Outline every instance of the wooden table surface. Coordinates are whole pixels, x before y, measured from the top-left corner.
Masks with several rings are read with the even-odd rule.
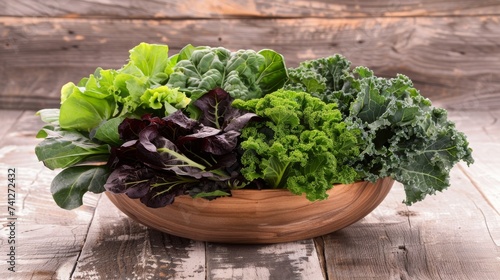
[[[272,245],[233,245],[199,242],[173,236],[149,229],[133,221],[117,210],[104,195],[86,195],[83,207],[70,211],[60,209],[53,201],[49,190],[50,182],[57,172],[51,171],[38,162],[34,154],[34,147],[39,141],[34,136],[42,124],[32,111],[0,110],[0,165],[2,230],[0,237],[0,279],[317,279],[500,279],[500,121],[500,111],[450,111],[450,118],[456,122],[458,129],[466,133],[473,149],[476,162],[470,168],[461,163],[452,170],[451,187],[447,190],[408,207],[401,203],[404,197],[403,186],[396,184],[382,204],[364,219],[342,230],[312,239]],[[15,235],[9,230],[7,202],[7,172],[9,168],[16,168]],[[15,239],[16,272],[9,272],[9,236]]]

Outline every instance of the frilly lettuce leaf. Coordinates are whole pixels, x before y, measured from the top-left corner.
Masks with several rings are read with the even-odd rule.
[[[179,109],[185,108],[191,101],[191,99],[177,89],[173,89],[166,86],[159,86],[159,87],[148,89],[144,92],[140,98],[141,102],[141,106],[144,108],[149,108],[153,110],[162,109],[164,110],[164,115],[169,115],[173,113]]]
[[[78,87],[73,84],[67,84],[64,88],[65,99],[60,108],[60,113],[59,120],[60,126],[64,129],[70,129],[88,132],[105,120],[110,119],[115,111],[116,103],[113,95],[105,89],[99,87],[97,79],[94,75],[91,75],[84,87]]]
[[[130,50],[129,63],[122,68],[120,72],[129,73],[136,76],[143,76],[148,77],[148,83],[151,85],[157,85],[161,84],[167,80],[169,71],[171,66],[169,62],[168,53],[169,49],[167,45],[140,43],[139,45]]]
[[[133,114],[140,115],[144,112],[158,110],[158,114],[163,116],[173,113],[178,109],[186,107],[190,101],[185,94],[174,88],[170,88],[165,85],[173,66],[168,56],[168,46],[142,43],[130,50],[129,62],[119,70],[97,68],[95,72],[88,77],[81,80],[77,85],[70,83],[63,86],[61,92],[60,125],[62,129],[90,132],[113,117],[129,116]],[[116,142],[115,136],[112,141]]]

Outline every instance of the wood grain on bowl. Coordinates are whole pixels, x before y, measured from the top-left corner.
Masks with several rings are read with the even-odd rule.
[[[195,199],[188,196],[177,197],[173,204],[162,208],[148,208],[136,199],[130,199],[124,194],[115,194],[106,192],[111,201],[124,213],[135,220],[149,227],[174,235],[201,241],[232,243],[278,243],[306,239],[326,234],[345,227],[361,219],[368,214],[381,203],[391,188],[394,181],[389,178],[383,178],[374,183],[366,182],[359,182],[343,185],[336,185],[328,192],[329,198],[325,200],[310,202],[303,196],[294,195],[287,190],[232,190],[232,197],[224,197],[209,201],[201,198]]]

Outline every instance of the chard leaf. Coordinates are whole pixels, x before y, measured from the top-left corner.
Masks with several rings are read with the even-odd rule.
[[[201,118],[206,121],[206,125],[188,117],[180,110],[163,118],[156,117],[150,114],[146,114],[140,119],[127,118],[119,125],[118,130],[121,139],[126,142],[117,148],[113,148],[109,162],[114,171],[109,177],[106,186],[107,190],[118,193],[126,193],[131,197],[140,198],[142,203],[151,207],[159,207],[167,205],[174,201],[175,196],[186,193],[207,199],[230,194],[230,189],[245,186],[247,182],[238,171],[242,168],[238,161],[237,144],[241,129],[256,115],[230,107],[233,100],[225,91],[221,90],[204,96],[197,101],[208,108],[202,112],[212,115]],[[207,121],[210,117],[217,120],[220,128],[216,128],[216,121]],[[220,100],[224,100],[225,104],[221,105]]]
[[[133,166],[125,164],[113,170],[104,186],[106,190],[115,193],[124,193],[131,198],[139,198],[143,204],[149,207],[156,208],[165,206],[173,203],[175,196],[181,195],[185,194],[186,189],[190,186],[199,184],[199,180],[190,177],[180,176],[172,172],[158,172],[141,164],[137,164]]]
[[[258,118],[257,114],[251,113],[243,113],[243,115],[233,115],[229,117],[227,114],[225,117],[225,121],[226,125],[223,128],[224,131],[240,131],[245,127],[247,123],[253,120],[257,120]]]
[[[115,193],[124,193],[131,198],[140,198],[147,194],[149,190],[150,186],[155,180],[155,173],[150,169],[143,167],[130,166],[125,164],[119,166],[111,172],[104,186],[105,190]]]
[[[140,132],[137,147],[138,155],[141,161],[145,163],[146,165],[156,169],[173,171],[180,175],[185,175],[192,176],[198,179],[205,176],[204,171],[206,167],[192,160],[180,152],[176,145],[169,140],[159,134],[158,129],[150,125]]]
[[[81,161],[90,156],[99,155],[104,155],[109,154],[109,147],[105,145],[96,144],[79,132],[62,130],[56,127],[57,128],[46,128],[45,133],[47,134],[46,138],[35,147],[35,152],[39,160],[44,162],[45,166],[51,169],[64,168],[71,166]]]
[[[221,129],[225,121],[224,116],[230,113],[229,110],[236,110],[231,105],[232,100],[227,92],[220,88],[216,88],[211,90],[193,103],[198,107],[202,112],[201,116],[199,120],[203,125],[210,126],[219,129]]]
[[[106,167],[79,166],[77,167],[71,167],[63,170],[53,179],[51,186],[51,192],[56,203],[62,208],[69,210],[76,208],[82,205],[82,199],[84,194],[89,191],[96,193],[100,193],[104,191],[103,187],[109,172]]]
[[[201,110],[199,120],[203,125],[212,127],[226,131],[232,130],[239,131],[254,117],[258,115],[251,113],[247,113],[232,106],[233,100],[234,100],[227,92],[220,88],[216,88],[211,90],[193,103],[193,104]]]
[[[169,173],[157,177],[153,184],[150,184],[150,188],[148,193],[140,198],[140,201],[144,204],[149,207],[156,208],[165,206],[173,203],[176,196],[182,195],[186,193],[186,189],[190,187],[199,183],[199,181],[192,178],[184,176],[180,176],[174,173]]]

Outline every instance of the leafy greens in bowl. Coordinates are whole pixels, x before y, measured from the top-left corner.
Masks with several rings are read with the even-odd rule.
[[[338,183],[346,184],[361,180],[374,181],[388,176],[404,185],[406,196],[405,203],[409,205],[448,187],[450,170],[458,161],[473,162],[466,136],[457,130],[444,109],[436,108],[414,88],[409,78],[403,75],[388,79],[377,77],[366,67],[351,68],[350,62],[340,55],[302,62],[297,68],[286,68],[284,57],[273,50],[241,50],[234,52],[221,48],[186,46],[176,55],[168,56],[168,46],[142,43],[131,50],[128,63],[119,69],[97,69],[94,74],[82,79],[78,84],[68,83],[62,87],[60,109],[41,109],[38,113],[46,124],[36,136],[43,139],[35,149],[37,157],[50,169],[63,169],[52,181],[51,191],[56,202],[61,208],[72,209],[81,205],[83,195],[88,191],[96,193],[107,191],[126,194],[150,207],[162,207],[173,203],[176,196],[187,194],[208,199],[231,195],[231,190],[243,188],[249,189],[284,188],[295,194],[305,194],[309,200],[326,199],[328,190]]]

